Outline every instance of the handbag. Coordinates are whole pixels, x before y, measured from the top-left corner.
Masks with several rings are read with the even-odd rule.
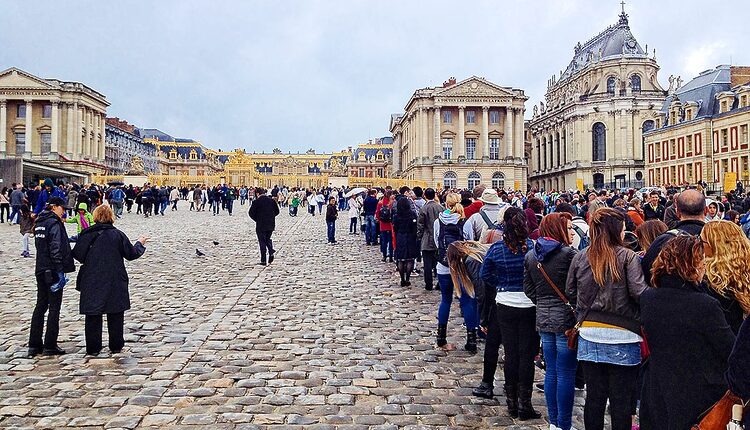
[[[576,311],[567,298],[550,278],[542,266],[541,262],[537,262],[537,267],[547,282],[563,302],[571,311],[576,318]],[[586,311],[582,320],[578,322],[571,328],[565,331],[564,333],[567,338],[567,344],[569,349],[577,349],[578,331],[582,322],[588,314],[590,306]]]
[[[725,430],[732,416],[732,407],[737,404],[742,404],[742,400],[737,396],[728,390],[720,400],[719,400],[699,417],[700,421],[692,427],[692,430]]]

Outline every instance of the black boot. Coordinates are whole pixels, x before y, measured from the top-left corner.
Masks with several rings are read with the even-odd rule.
[[[504,391],[506,399],[506,403],[509,415],[513,418],[518,418],[519,416],[518,388],[518,385],[506,384],[504,386]]]
[[[474,355],[477,351],[477,333],[476,329],[467,329],[467,341],[465,347],[466,350]]]
[[[523,420],[537,419],[541,418],[541,413],[533,409],[531,401],[532,393],[532,389],[531,385],[523,385],[519,386],[518,396],[519,396],[518,412],[518,416],[520,420],[525,421]]]
[[[493,387],[492,383],[489,383],[482,381],[479,386],[473,389],[472,393],[474,396],[488,399],[492,399],[494,396]]]
[[[447,345],[447,325],[438,325],[437,338],[436,342],[438,347],[442,347],[446,345]]]

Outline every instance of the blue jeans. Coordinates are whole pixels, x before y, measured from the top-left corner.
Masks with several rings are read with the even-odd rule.
[[[382,254],[384,258],[387,257],[393,257],[392,237],[392,233],[389,229],[388,231],[380,231],[380,249]]]
[[[377,242],[376,231],[375,217],[373,213],[373,215],[365,215],[365,221],[366,231],[365,229],[366,241],[368,243],[373,243],[373,244]]]
[[[438,311],[438,325],[447,325],[450,313],[450,309],[453,298],[454,287],[451,275],[446,275],[438,274],[438,281],[441,292],[441,302]],[[467,329],[475,329],[479,326],[477,300],[469,296],[463,288],[459,303]]]
[[[164,213],[167,207],[169,202],[165,200],[160,202],[160,211],[161,215],[164,215]]]
[[[540,332],[544,356],[546,363],[546,370],[544,382],[544,390],[550,423],[564,430],[570,430],[572,423],[572,409],[574,404],[575,380],[577,365],[577,351],[569,349],[567,345],[567,338],[563,333]]]
[[[12,207],[11,205],[11,212],[9,218],[9,223],[20,223],[20,212],[21,206],[17,205],[13,205]]]
[[[335,242],[335,221],[328,221],[326,222],[327,226],[327,230],[328,242]]]

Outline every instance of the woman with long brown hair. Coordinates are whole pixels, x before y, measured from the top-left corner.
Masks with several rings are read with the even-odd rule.
[[[644,222],[636,228],[635,233],[637,237],[640,250],[639,255],[642,256],[646,253],[653,242],[660,235],[668,230],[667,226],[663,221],[656,219],[658,220],[650,220]]]
[[[536,329],[541,337],[546,366],[544,389],[550,423],[560,430],[571,430],[575,387],[575,377],[577,368],[576,351],[568,348],[564,332],[575,325],[575,315],[564,294],[565,284],[572,259],[577,253],[571,246],[575,232],[572,223],[572,216],[565,212],[557,212],[545,216],[540,225],[540,237],[536,242],[532,251],[526,254],[524,265],[524,293],[536,306]]]
[[[726,392],[727,386],[724,375],[735,337],[726,321],[721,307],[717,301],[703,292],[700,283],[705,273],[704,245],[700,236],[682,235],[670,240],[660,252],[652,267],[652,288],[645,290],[640,298],[642,320],[650,351],[649,362],[645,369],[640,412],[642,429],[690,429],[698,420],[699,415],[706,410]]]
[[[607,401],[609,398],[612,430],[631,430],[632,399],[634,394],[641,356],[640,345],[641,341],[638,298],[647,287],[644,280],[643,273],[635,252],[623,246],[625,225],[622,213],[616,209],[600,208],[593,213],[589,221],[591,245],[573,258],[567,280],[566,296],[577,305],[577,320],[580,325],[577,355],[583,367],[587,390],[584,411],[585,429],[590,430],[603,430]]]

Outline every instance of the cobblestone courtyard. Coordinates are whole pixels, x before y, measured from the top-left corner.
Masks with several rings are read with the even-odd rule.
[[[246,214],[247,206],[236,205],[235,216],[188,212],[183,201],[179,211],[149,220],[129,213],[116,225],[134,241],[141,233],[152,236],[144,257],[128,264],[132,309],[125,314],[126,346],[122,353],[98,358],[84,357],[83,319],[78,313],[78,294],[72,282],[66,287],[61,315],[60,346],[69,353],[63,357],[25,359],[29,321],[36,296],[32,260],[20,258],[20,237],[17,226],[0,225],[0,428],[192,428],[233,429],[279,428],[340,429],[548,428],[544,420],[518,424],[506,415],[502,396],[490,401],[470,396],[481,377],[482,353],[473,356],[460,349],[446,353],[433,347],[439,293],[425,291],[420,278],[410,288],[400,288],[392,264],[381,263],[378,250],[365,246],[361,236],[347,236],[348,219],[338,221],[337,246],[326,246],[324,217],[304,214],[292,219],[282,208],[274,237],[278,259],[266,268],[254,265],[259,261],[254,226]],[[457,306],[453,307],[448,340],[462,346],[465,336]],[[534,393],[535,407],[545,412],[543,394]],[[496,380],[496,393],[501,393],[502,382]],[[196,247],[207,255],[196,256]]]

